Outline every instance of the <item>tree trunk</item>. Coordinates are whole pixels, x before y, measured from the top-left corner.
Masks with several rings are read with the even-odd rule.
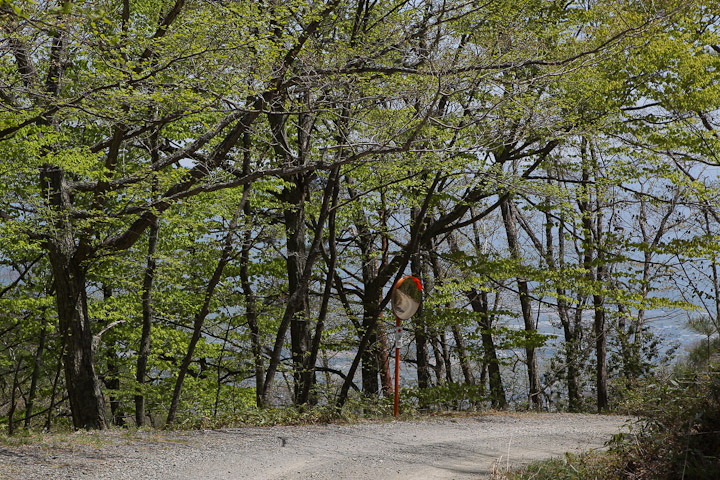
[[[309,302],[306,289],[302,284],[307,255],[305,239],[305,210],[304,201],[307,190],[306,178],[299,176],[293,179],[294,186],[285,190],[284,201],[291,206],[284,211],[287,245],[287,267],[289,296],[302,289],[306,292],[299,301],[298,306],[290,322],[291,352],[293,367],[293,394],[294,402],[298,403],[307,383],[311,381],[313,372],[309,371],[307,363],[311,342],[308,325],[309,321]]]
[[[436,380],[436,385],[443,385],[447,382],[444,353],[436,332],[432,332],[430,338],[430,344],[432,348],[435,361],[435,364],[433,368]]]
[[[381,382],[384,395],[389,397],[394,395],[394,383],[391,373],[389,348],[386,331],[386,327],[382,322],[378,322],[378,334],[380,343],[379,360],[381,371]],[[383,232],[381,235],[381,248],[382,254],[379,271],[387,267],[389,260],[389,253],[390,241],[388,233],[389,229],[388,224],[388,217],[389,217],[386,200],[386,196],[384,190],[380,190],[381,207],[378,212],[381,227]],[[393,352],[395,351],[393,345]]]
[[[607,355],[607,336],[605,306],[605,297],[600,293],[594,293],[593,298],[594,320],[594,332],[596,343],[596,372],[597,406],[598,412],[602,412],[608,409],[609,405],[608,388]],[[602,249],[598,248],[598,259],[599,265],[596,271],[596,285],[595,290],[598,291],[599,285],[603,283],[606,278],[606,268],[604,264]]]
[[[203,304],[195,316],[193,327],[193,333],[187,351],[177,375],[171,402],[166,421],[166,425],[170,425],[174,422],[185,376],[186,376],[194,355],[194,351],[201,336],[201,330],[205,320],[210,312],[210,305],[217,286],[220,283],[225,267],[229,261],[232,251],[233,244],[232,240],[237,226],[238,218],[244,205],[241,205],[228,226],[228,231],[224,240],[221,255],[217,265],[206,287]],[[247,195],[243,195],[243,204],[247,199]]]
[[[428,338],[425,329],[425,323],[422,317],[422,305],[413,317],[413,327],[416,346],[417,374],[418,388],[429,388],[432,384],[430,371],[428,343]]]
[[[117,394],[120,389],[120,378],[119,365],[120,359],[114,346],[114,342],[110,342],[105,352],[107,373],[103,378],[103,383],[109,394],[109,398],[112,424],[116,426],[125,426],[125,421],[121,409],[122,407],[121,402]],[[103,284],[102,289],[104,302],[108,302],[112,296],[112,289],[110,286]]]
[[[50,396],[50,404],[47,411],[48,412],[43,429],[46,432],[50,432],[53,417],[53,413],[56,403],[56,396],[63,367],[62,357],[64,356],[64,346],[61,341],[61,349],[57,360],[57,364]]]
[[[370,222],[365,211],[361,211],[355,215],[355,224],[358,234],[355,240],[361,252],[363,289],[362,301],[363,305],[363,317],[361,326],[357,332],[361,342],[365,337],[368,341],[367,348],[363,350],[361,357],[362,391],[367,394],[376,395],[380,394],[380,384],[378,379],[382,377],[383,391],[388,392],[388,377],[389,361],[386,370],[387,350],[387,339],[383,339],[385,333],[382,324],[377,321],[383,315],[379,310],[383,286],[379,286],[377,280],[380,269],[387,270],[387,264],[388,246],[386,237],[380,236],[380,240],[382,244],[382,253],[378,255],[376,244],[378,236],[372,233],[369,227]],[[351,177],[345,178],[350,198],[357,196],[358,192],[352,188],[353,182]],[[382,224],[386,223],[386,210],[383,203],[379,210]],[[383,202],[385,196],[381,196]]]
[[[328,269],[319,313],[311,348],[306,366],[307,369],[312,369],[312,376],[309,377],[310,381],[304,383],[298,400],[298,404],[303,405],[307,403],[313,403],[310,394],[311,388],[315,382],[315,374],[317,359],[320,347],[331,294],[333,281],[335,274],[337,260],[336,237],[336,208],[338,200],[339,190],[338,174],[339,169],[335,168],[327,182],[332,182],[332,198],[331,211],[328,217],[328,227],[329,237],[328,241],[330,254],[330,258],[326,268]]]
[[[101,383],[94,367],[95,346],[87,309],[87,301],[84,270],[72,259],[63,254],[56,248],[51,248],[51,260],[56,281],[56,299],[61,335],[65,346],[64,369],[74,428],[80,429],[105,429],[106,423],[103,396],[101,390]]]
[[[125,421],[122,411],[122,403],[118,396],[120,388],[119,363],[120,360],[113,345],[106,350],[107,360],[107,374],[104,379],[104,384],[109,393],[109,399],[112,422],[114,426],[125,426]]]
[[[572,323],[567,302],[565,289],[558,286],[556,290],[557,297],[556,306],[559,318],[563,327],[564,337],[564,343],[563,347],[565,355],[568,404],[569,411],[576,412],[581,410],[582,402],[579,384],[580,369],[579,364],[579,352],[580,348],[578,336],[581,328],[578,323]],[[554,258],[553,225],[553,219],[549,206],[545,213],[545,236],[546,240],[545,257],[548,268],[553,271],[557,272],[559,263],[560,268],[565,267],[565,241],[564,237],[565,225],[563,216],[561,213],[558,228],[558,245],[557,249],[558,259],[557,265]]]
[[[320,254],[324,228],[330,209],[331,192],[334,185],[329,182],[324,191],[322,204],[316,225],[313,232],[314,238],[308,254],[303,264],[303,271],[296,290],[289,296],[284,314],[279,326],[263,384],[262,399],[263,403],[267,403],[267,397],[281,359],[282,350],[285,343],[285,337],[290,323],[296,316],[296,312],[303,308],[303,303],[307,297],[312,270],[316,260]],[[308,371],[308,378],[312,381],[314,369],[304,366],[303,370]],[[308,359],[304,359],[305,365]]]
[[[240,279],[245,305],[245,314],[250,332],[251,348],[254,366],[256,406],[261,409],[265,406],[263,394],[264,390],[264,364],[262,350],[261,335],[258,324],[255,293],[250,281],[249,269],[250,261],[250,252],[252,248],[252,238],[253,230],[250,225],[245,225],[243,235],[240,259]],[[243,136],[243,175],[250,174],[251,162],[251,136],[246,132]],[[254,217],[253,207],[249,198],[246,198],[243,208],[244,218],[249,219]],[[245,185],[243,194],[250,189],[252,185]]]
[[[154,318],[152,295],[156,266],[156,255],[159,227],[157,217],[149,225],[148,247],[145,272],[143,280],[142,303],[142,328],[136,367],[136,379],[138,390],[134,397],[135,407],[135,420],[137,428],[145,425],[146,411],[146,404],[144,388],[147,371],[147,365],[151,350],[151,331]],[[157,149],[154,145],[156,141],[153,141],[153,155],[157,156]],[[152,184],[154,194],[157,187],[156,179]]]
[[[492,322],[493,316],[489,313],[487,293],[483,291],[479,293],[473,289],[467,293],[474,312],[480,314],[479,324],[481,331],[481,340],[483,345],[484,359],[484,363],[487,367],[488,373],[488,380],[490,392],[491,405],[495,408],[501,409],[506,407],[507,403],[500,370],[500,365],[492,335]]]
[[[37,382],[39,378],[40,368],[44,351],[47,331],[45,312],[43,311],[42,323],[39,340],[38,341],[38,347],[35,353],[33,368],[31,376],[31,384],[26,405],[26,409],[24,423],[24,429],[29,430],[37,387]]]
[[[380,348],[378,334],[378,320],[381,315],[379,308],[381,292],[377,287],[377,277],[378,271],[377,259],[374,255],[374,245],[373,238],[368,229],[366,216],[363,214],[356,224],[360,234],[358,239],[362,253],[362,272],[364,288],[364,294],[362,299],[363,307],[363,317],[361,327],[358,331],[358,335],[361,341],[365,337],[368,343],[361,356],[362,360],[361,373],[363,394],[378,396],[380,392],[380,386],[379,379],[381,374],[380,363]]]
[[[606,277],[601,234],[602,219],[600,211],[600,198],[596,191],[595,196],[596,205],[591,205],[591,193],[590,189],[591,167],[593,172],[597,169],[597,162],[592,148],[590,148],[590,160],[587,155],[588,147],[587,139],[583,137],[581,147],[582,166],[581,191],[582,197],[578,202],[579,209],[582,216],[582,224],[584,236],[585,250],[583,256],[583,265],[587,272],[588,278],[593,285],[594,328],[596,357],[596,386],[597,406],[598,412],[607,409],[608,402],[606,334],[604,304],[604,296],[599,292]],[[596,257],[597,261],[593,263],[593,257]]]
[[[608,400],[608,388],[607,355],[606,324],[604,305],[604,297],[600,294],[593,295],[594,317],[594,332],[596,340],[596,357],[597,361],[596,372],[597,400],[597,407],[599,412],[606,411],[609,405]],[[597,270],[597,278],[598,282],[602,282],[604,278],[604,267],[599,266]]]
[[[217,418],[222,390],[223,379],[222,372],[223,361],[226,351],[230,333],[232,326],[232,322],[228,320],[224,334],[222,346],[217,358],[217,369],[216,376],[217,378],[215,400],[213,410],[213,419]]]
[[[445,365],[445,373],[446,381],[450,383],[454,383],[452,371],[452,366],[451,355],[447,340],[447,336],[444,330],[439,336],[439,340],[442,353],[442,358]]]
[[[376,302],[372,301],[365,304],[362,328],[359,332],[361,338],[367,337],[368,346],[362,354],[362,366],[361,370],[362,376],[362,390],[364,394],[376,396],[379,394],[379,378],[380,370],[378,360],[377,312],[379,307]],[[366,297],[368,296],[366,291]]]
[[[255,379],[256,383],[256,406],[260,408],[264,407],[263,393],[264,389],[264,364],[262,352],[261,336],[257,320],[256,301],[255,295],[251,285],[248,272],[251,230],[247,229],[244,239],[240,262],[240,270],[241,284],[245,301],[245,311],[246,317],[250,331],[251,343],[251,349],[253,357]]]
[[[293,184],[283,189],[282,197],[285,207],[283,214],[286,237],[287,259],[286,264],[288,279],[288,297],[297,296],[298,291],[302,293],[295,303],[294,312],[290,320],[291,354],[293,369],[293,400],[297,405],[307,384],[312,382],[315,370],[307,364],[311,343],[309,323],[309,306],[308,289],[303,280],[307,260],[305,199],[310,187],[308,175],[298,174],[287,179]],[[285,113],[284,97],[279,97],[272,107],[273,111],[268,115],[272,136],[272,146],[279,161],[286,165],[300,167],[305,165],[309,158],[313,116],[306,113],[298,113],[297,124],[298,124],[296,142],[291,145],[287,129],[289,114]],[[309,104],[311,100],[310,94],[306,90],[298,100]]]
[[[364,354],[367,349],[372,334],[372,330],[367,330],[360,340],[358,347],[358,351],[348,372],[344,379],[338,398],[335,404],[335,411],[341,411],[348,397],[349,389],[354,386],[353,380]]]
[[[383,322],[379,321],[377,324],[377,333],[379,342],[378,355],[378,360],[380,368],[380,378],[382,390],[384,396],[391,397],[394,393],[394,388],[390,366],[389,348],[387,340],[386,329]]]
[[[46,166],[41,173],[41,185],[54,217],[53,221],[56,231],[55,235],[46,245],[55,280],[57,309],[61,337],[65,348],[64,367],[69,400],[74,427],[78,429],[104,429],[106,425],[103,396],[101,390],[101,382],[94,368],[95,345],[87,308],[86,274],[84,264],[87,252],[85,248],[76,247],[71,224],[69,219],[70,197],[64,178],[64,172],[61,168]]]
[[[542,402],[539,369],[535,347],[528,342],[525,347],[529,386],[529,398],[530,404],[537,409],[542,409]],[[510,252],[512,259],[516,262],[520,262],[521,258],[517,235],[516,218],[513,211],[514,207],[509,196],[501,205],[501,210]],[[517,276],[516,280],[518,287],[520,301],[525,330],[528,334],[533,335],[537,332],[535,323],[533,319],[527,280],[521,276]]]
[[[252,232],[250,228],[246,228],[244,235],[240,261],[240,275],[241,283],[245,304],[245,312],[246,318],[250,332],[251,348],[253,358],[256,387],[256,405],[259,409],[265,406],[263,397],[264,387],[264,364],[262,351],[261,336],[257,319],[256,300],[255,294],[251,284],[248,269],[250,261],[250,253]],[[246,218],[251,218],[252,210],[249,200],[245,206],[245,214]]]
[[[471,385],[475,384],[475,380],[470,363],[464,338],[458,325],[454,324],[451,327],[457,351],[459,360],[465,383]]]
[[[453,323],[451,329],[453,336],[462,373],[466,384],[472,385],[475,384],[475,380],[470,363],[470,361],[462,332],[459,326]],[[436,279],[440,277],[440,267],[437,256],[437,248],[433,247],[433,251],[430,256],[433,270],[433,274]],[[448,243],[452,253],[460,251],[455,236],[452,232],[448,234]],[[447,307],[450,308],[451,306],[448,302]],[[451,368],[448,365],[448,370]]]
[[[436,385],[445,384],[445,367],[441,349],[438,344],[437,332],[433,325],[428,325],[427,320],[431,320],[432,310],[424,309],[422,303],[416,314],[416,331],[420,331],[422,344],[416,339],[418,362],[418,381],[420,377],[420,368],[424,368],[428,377],[428,386],[432,385],[432,373],[435,373]],[[434,276],[430,276],[430,271],[435,267],[432,257],[431,251],[436,249],[434,239],[431,239],[428,249],[422,249],[411,258],[411,269],[414,276],[422,281],[425,295],[430,295],[434,287]],[[434,365],[430,365],[430,348],[435,361]],[[417,216],[417,212],[413,212],[413,217]]]
[[[14,416],[17,404],[16,399],[16,392],[19,387],[19,373],[21,366],[21,361],[19,358],[15,358],[16,365],[15,366],[12,385],[11,387],[10,404],[9,410],[7,414],[8,416],[8,435],[12,436],[15,432]]]
[[[416,347],[417,372],[418,388],[422,389],[430,387],[432,383],[430,369],[429,358],[428,339],[427,330],[424,318],[424,307],[422,303],[412,318]],[[422,275],[423,271],[422,259],[420,253],[414,253],[411,259],[411,271],[414,276],[419,279],[426,278]],[[415,211],[412,218],[416,217]]]

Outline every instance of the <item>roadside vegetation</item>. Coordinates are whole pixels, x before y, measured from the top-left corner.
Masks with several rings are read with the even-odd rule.
[[[709,346],[704,342],[695,346],[683,361],[679,363],[667,374],[648,379],[628,393],[622,407],[624,412],[638,417],[627,433],[619,434],[607,442],[608,450],[580,455],[568,455],[564,458],[533,464],[523,469],[496,473],[495,479],[520,480],[531,479],[540,480],[563,479],[592,480],[664,480],[687,479],[708,480],[720,478],[720,350],[717,340]]]

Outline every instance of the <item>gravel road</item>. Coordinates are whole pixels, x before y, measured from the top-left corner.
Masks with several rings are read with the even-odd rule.
[[[0,479],[90,479],[101,480],[160,479],[164,480],[201,479],[469,479],[489,478],[494,465],[517,465],[540,459],[561,456],[566,452],[577,452],[600,447],[614,434],[622,430],[627,421],[625,417],[569,414],[494,414],[454,418],[437,418],[414,421],[364,423],[360,424],[226,429],[207,431],[127,434],[119,431],[49,436],[42,443],[17,447],[0,447]]]

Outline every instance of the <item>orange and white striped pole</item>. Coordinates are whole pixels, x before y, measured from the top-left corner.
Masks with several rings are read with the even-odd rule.
[[[402,333],[401,320],[397,315],[396,317],[395,348],[395,375],[394,382],[395,380],[394,391],[394,415],[396,418],[399,414],[399,378],[400,356],[400,341]]]

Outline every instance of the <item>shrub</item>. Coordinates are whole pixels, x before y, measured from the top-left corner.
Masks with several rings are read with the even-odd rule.
[[[624,456],[627,478],[648,479],[720,479],[720,364],[715,363],[700,371],[682,367],[666,381],[655,382],[646,386],[640,408],[635,412],[643,417],[637,424],[636,439],[614,448]]]

